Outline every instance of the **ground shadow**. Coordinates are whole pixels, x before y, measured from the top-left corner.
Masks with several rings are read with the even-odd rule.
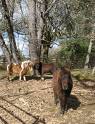
[[[9,124],[8,123],[4,118],[0,116],[0,120],[5,124]]]
[[[41,76],[39,74],[38,76],[34,75],[32,76],[26,76],[26,80],[28,80],[26,81],[34,79],[35,80],[41,80]],[[52,77],[52,75],[44,75],[43,78],[44,76],[44,80],[49,79],[53,78]]]
[[[48,79],[52,79],[52,76],[50,75],[45,75],[44,78],[44,80]]]
[[[11,115],[18,120],[23,124],[27,124],[17,116],[12,112],[1,105],[0,104],[0,108],[1,108]]]
[[[36,80],[40,80],[42,78],[35,76],[26,76],[26,78],[27,82],[29,80],[35,79]],[[14,81],[19,80],[19,76],[16,76],[12,78],[11,81]],[[23,82],[23,77],[22,80]]]
[[[0,99],[4,100],[5,101],[10,104],[10,105],[15,107],[17,109],[25,113],[26,115],[30,116],[35,119],[33,123],[32,121],[31,124],[46,124],[45,119],[44,118],[40,118],[40,116],[34,115],[30,113],[19,107],[15,105],[11,102],[7,100],[2,97],[0,97]],[[5,111],[13,116],[23,124],[27,124],[12,112],[1,105],[0,106],[1,108],[5,110]],[[5,124],[7,124],[6,122]],[[0,119],[1,119],[1,118],[0,117]],[[3,120],[2,119],[2,121],[3,121]]]
[[[32,76],[26,76],[26,80],[28,80],[26,81],[34,79],[35,80],[40,80],[41,79],[40,76],[36,76],[34,75]]]
[[[35,79],[33,80],[41,80],[41,76],[40,75],[36,76],[34,75],[32,76],[28,76],[27,74],[26,79],[27,81]],[[52,77],[52,75],[44,75],[43,78],[44,76],[44,80],[49,79],[53,78]],[[16,76],[12,78],[11,81],[19,80],[19,76]],[[22,78],[22,80],[23,80],[23,79]]]
[[[76,110],[80,105],[81,103],[78,98],[74,95],[71,95],[69,99],[68,100],[68,109],[72,108],[72,109]]]
[[[19,80],[19,76],[16,76],[12,78],[11,81]]]

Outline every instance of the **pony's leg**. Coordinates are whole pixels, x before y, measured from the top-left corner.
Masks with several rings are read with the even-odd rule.
[[[59,96],[60,106],[60,113],[63,114],[64,114],[66,105],[65,99],[66,101],[65,96],[62,95],[62,92]]]
[[[38,69],[37,71],[35,68],[34,72],[34,76],[39,77]]]
[[[23,68],[20,73],[20,81],[23,76],[23,80],[26,81],[26,77],[25,76]]]
[[[45,80],[44,77],[41,77],[41,80],[44,81]]]
[[[19,79],[21,82],[22,77],[20,74]]]
[[[41,80],[44,81],[45,80],[44,77],[44,73],[42,73],[41,76]]]
[[[59,103],[59,99],[55,89],[53,87],[54,95],[54,103],[57,105]]]
[[[54,103],[57,105],[59,102],[58,96],[55,94],[54,95]]]
[[[22,70],[19,75],[19,79],[21,82],[22,76]]]
[[[12,74],[8,73],[7,72],[7,77],[8,81],[12,81],[12,76],[11,78]]]
[[[68,102],[68,98],[69,97],[65,96],[65,100],[64,107],[66,112],[68,109],[68,104],[67,100]]]
[[[8,74],[7,78],[9,82],[10,80],[10,76]]]
[[[23,79],[25,82],[26,80],[26,78],[24,74]]]
[[[12,79],[12,75],[8,75],[7,79],[9,80],[7,81],[12,81],[13,77]]]

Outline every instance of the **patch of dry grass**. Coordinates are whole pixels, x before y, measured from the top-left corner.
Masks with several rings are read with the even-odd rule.
[[[5,70],[1,70],[0,68],[0,79],[2,79],[6,77],[7,73]]]
[[[93,76],[92,74],[92,70],[90,69],[85,70],[83,69],[74,69],[73,71],[72,69],[72,74],[76,79],[81,80],[88,80],[95,81],[95,73]]]

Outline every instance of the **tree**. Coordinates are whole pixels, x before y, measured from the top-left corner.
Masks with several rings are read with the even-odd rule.
[[[95,32],[94,34],[95,30],[95,21],[94,14],[95,2],[93,0],[89,1],[90,0],[84,1],[86,0],[80,0],[80,10],[82,10],[85,18],[84,25],[84,35],[88,36],[88,37],[90,40],[89,44],[88,51],[85,62],[84,69],[87,69],[88,67],[90,56],[93,43],[94,39],[94,36]]]
[[[38,46],[37,32],[37,28],[36,25],[37,27],[36,22],[37,24],[36,15],[36,0],[28,0],[29,12],[29,28],[30,42],[30,48],[31,56],[31,60],[38,60],[37,50]]]
[[[88,69],[88,67],[90,56],[93,43],[93,39],[90,39],[88,50],[86,57],[84,68],[84,69]]]
[[[11,63],[12,60],[10,59],[12,59],[11,54],[9,50],[4,41],[2,34],[0,32],[0,45],[2,49],[5,54],[6,58],[9,64],[10,63]]]
[[[13,26],[11,18],[10,20],[10,15],[7,5],[6,0],[1,0],[2,5],[4,12],[4,16],[6,20],[8,26],[7,29],[9,38],[10,46],[11,56],[15,61],[16,62],[18,63],[20,59],[20,57],[16,44],[15,40]]]
[[[41,54],[40,50],[41,51],[41,50],[45,52],[41,52],[46,55],[45,59],[46,58],[48,57],[48,51],[50,46],[51,38],[50,33],[51,35],[51,31],[48,25],[49,25],[48,22],[49,11],[50,11],[52,7],[55,3],[58,0],[54,0],[51,4],[49,8],[48,5],[49,2],[47,0],[39,1],[32,1],[34,0],[30,1],[30,0],[28,1],[29,9],[29,15],[32,15],[30,16],[29,17],[29,28],[31,40],[30,44],[31,48],[30,50],[33,57],[31,57],[31,59],[35,58],[37,58],[35,59],[40,58]],[[42,45],[42,50],[41,48]],[[44,56],[43,54],[42,56]]]
[[[58,62],[60,66],[66,65],[70,64],[68,65],[72,66],[72,68],[82,68],[84,67],[85,59],[87,52],[88,45],[89,41],[86,39],[80,38],[76,38],[78,39],[69,39],[67,42],[67,40],[63,42],[62,43],[59,51],[57,56]]]

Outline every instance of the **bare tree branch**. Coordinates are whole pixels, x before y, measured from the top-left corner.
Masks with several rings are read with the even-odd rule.
[[[53,2],[52,2],[50,7],[45,11],[44,16],[47,15],[52,8],[55,4],[55,3],[59,1],[57,0],[53,0]]]
[[[11,55],[13,53],[15,61],[16,62],[18,62],[20,60],[20,56],[18,51],[17,48],[15,40],[13,26],[11,18],[10,20],[10,15],[7,4],[6,5],[6,0],[1,0],[2,6],[4,10],[4,16],[8,24],[8,34],[10,43],[10,47]]]
[[[6,45],[1,33],[0,34],[0,45],[2,49],[5,54],[6,58],[9,64],[11,61],[11,57],[12,59],[11,54],[7,46],[8,45]]]

